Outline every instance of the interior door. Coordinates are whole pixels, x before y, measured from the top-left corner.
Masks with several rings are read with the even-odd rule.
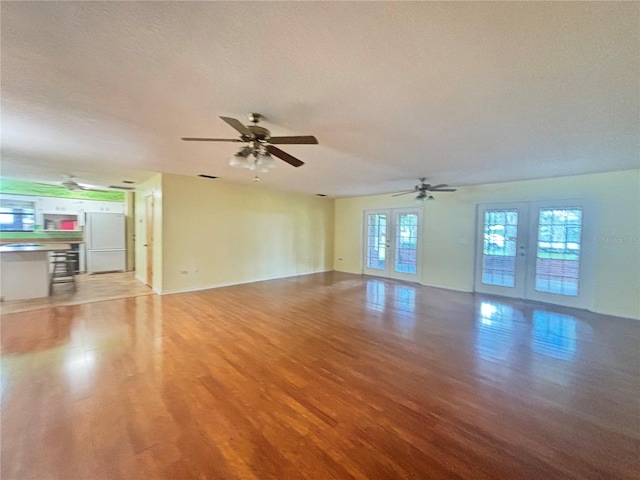
[[[590,264],[586,259],[592,258],[593,243],[588,240],[593,238],[593,215],[585,201],[555,200],[556,201],[478,205],[478,218],[475,291],[479,292],[582,308],[592,308],[592,276]]]
[[[146,197],[146,210],[145,214],[146,218],[146,241],[145,245],[146,253],[146,282],[148,286],[153,287],[153,249],[154,240],[153,236],[154,226],[154,197],[150,195]]]
[[[364,224],[365,228],[364,239],[364,270],[365,274],[418,282],[420,278],[421,252],[421,208],[403,208],[399,209],[369,210],[365,212]]]

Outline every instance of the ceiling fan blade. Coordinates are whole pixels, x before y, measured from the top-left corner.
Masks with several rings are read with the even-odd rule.
[[[276,147],[271,145],[267,145],[266,150],[273,155],[295,167],[301,167],[305,163],[298,159]]]
[[[253,137],[252,132],[244,125],[238,120],[230,117],[226,117],[220,116],[219,118],[226,122],[230,126],[235,129],[243,135],[249,137]]]
[[[454,192],[458,190],[456,189],[433,189],[433,188],[428,191],[433,192]]]
[[[224,142],[242,142],[242,140],[240,139],[231,139],[209,138],[202,138],[186,137],[182,137],[184,138],[180,138],[184,141],[197,141]]]
[[[415,191],[417,190],[411,190],[403,192],[401,192],[390,196],[392,196],[392,197],[404,195],[417,192]]]
[[[318,140],[313,136],[281,136],[279,137],[272,137],[268,140],[270,144],[318,144]]]
[[[445,184],[439,184],[437,185],[431,186],[427,189],[431,190],[438,189],[443,187],[447,187],[449,185]]]

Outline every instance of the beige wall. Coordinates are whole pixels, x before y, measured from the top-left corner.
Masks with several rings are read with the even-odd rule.
[[[214,180],[175,175],[162,175],[163,259],[163,276],[162,289],[164,293],[189,290],[332,270],[334,227],[334,200],[307,195],[272,192],[254,187]]]
[[[153,280],[151,285],[156,292],[162,292],[162,274],[163,270],[162,259],[162,220],[163,216],[162,193],[162,176],[158,173],[146,181],[138,184],[136,188],[135,201],[135,263],[136,275],[139,280],[146,282],[147,266],[147,252],[145,247],[147,218],[146,201],[148,196],[153,196],[154,200],[154,232],[153,271]]]
[[[412,195],[393,197],[389,195],[378,195],[380,196],[356,197],[336,200],[335,213],[336,218],[334,252],[334,269],[340,271],[361,274],[363,270],[363,251],[362,247],[364,210],[384,208],[416,207]]]
[[[593,309],[598,312],[640,319],[640,245],[638,241],[640,234],[640,170],[496,184],[462,188],[457,193],[437,195],[436,201],[424,203],[424,233],[422,274],[421,283],[463,291],[473,291],[476,205],[484,203],[580,198],[588,199],[597,209],[595,258],[591,259],[594,267],[594,290]],[[398,197],[380,196],[340,199],[336,201],[336,225],[334,269],[361,274],[363,265],[362,242],[363,209],[412,206],[412,195]]]

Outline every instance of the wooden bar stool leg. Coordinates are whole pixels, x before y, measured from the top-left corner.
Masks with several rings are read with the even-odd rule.
[[[51,272],[49,293],[51,296],[54,292],[54,285],[64,283],[72,283],[74,293],[76,290],[74,260],[74,255],[67,251],[56,251],[51,253],[51,262],[53,267]]]

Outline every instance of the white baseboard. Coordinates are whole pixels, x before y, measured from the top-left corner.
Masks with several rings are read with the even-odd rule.
[[[347,273],[357,275],[362,275],[365,273],[362,271],[354,271],[335,268],[334,268],[331,270],[342,273]]]
[[[467,290],[456,288],[445,286],[434,284],[420,283],[420,285],[426,286],[428,287],[442,289],[447,290],[464,293],[473,293],[473,290]]]
[[[146,285],[146,279],[139,276],[140,275],[135,274],[135,279]],[[151,287],[152,290],[155,294],[160,295],[161,295],[161,291],[158,289],[154,287]]]
[[[213,289],[237,285],[247,284],[260,282],[294,277],[329,272],[334,269],[327,269],[329,270],[324,270],[304,272],[281,276],[271,276],[234,282],[224,282],[200,286],[190,287],[182,289],[176,289],[166,290],[159,292],[155,292],[161,295],[167,295],[181,293],[185,293],[204,290]]]

